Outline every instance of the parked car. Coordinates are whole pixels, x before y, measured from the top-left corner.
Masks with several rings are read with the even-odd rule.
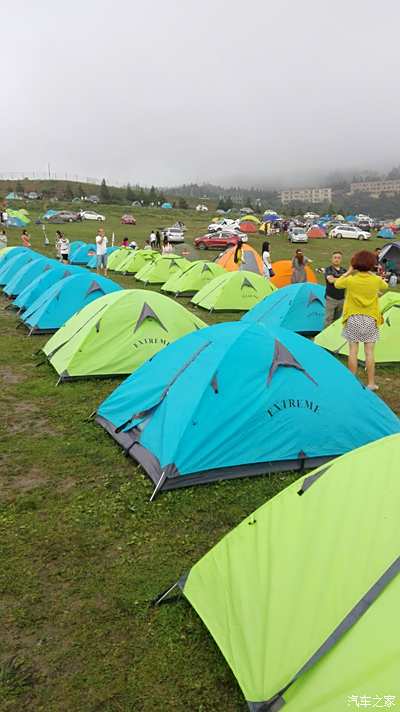
[[[55,215],[51,215],[47,220],[47,222],[55,224],[61,224],[69,222],[76,222],[81,220],[80,213],[69,211],[58,211]]]
[[[240,238],[243,242],[247,242],[247,236],[242,233],[235,233],[227,231],[222,231],[216,234],[210,233],[194,239],[194,246],[201,250],[214,249],[220,250],[231,246],[235,246]]]
[[[288,235],[289,242],[294,243],[307,243],[309,239],[304,227],[294,227],[289,230]]]
[[[163,230],[163,236],[168,238],[168,242],[177,244],[184,242],[184,233],[181,227],[170,227]]]
[[[133,216],[129,214],[126,214],[121,217],[121,224],[128,225],[136,225],[136,220]]]
[[[103,222],[105,221],[105,216],[104,216],[93,211],[81,211],[80,215],[81,215],[82,220],[95,220]]]
[[[238,222],[234,220],[228,218],[224,218],[219,221],[220,222],[215,222],[211,223],[208,227],[208,233],[215,233],[221,231],[224,227],[238,226]]]
[[[341,224],[343,225],[338,225],[331,230],[328,237],[341,239],[342,238],[351,238],[361,240],[368,240],[370,237],[370,233],[362,230],[355,226],[346,224]]]

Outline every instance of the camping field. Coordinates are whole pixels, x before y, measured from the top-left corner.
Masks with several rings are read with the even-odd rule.
[[[234,678],[216,646],[192,608],[184,599],[156,608],[149,606],[151,599],[174,582],[215,543],[247,515],[295,479],[297,474],[277,474],[162,493],[152,504],[148,503],[153,488],[148,478],[88,416],[115,387],[120,379],[74,381],[56,387],[56,372],[37,354],[47,337],[28,337],[13,311],[3,309],[7,300],[0,299],[0,712],[168,712],[244,712],[247,708]],[[181,218],[188,227],[186,243],[176,251],[188,251],[191,258],[215,258],[216,252],[196,252],[191,241],[204,232],[212,216],[188,211],[134,210],[138,226],[120,226],[121,207],[96,206],[96,210],[108,216],[104,226],[109,239],[114,230],[117,245],[125,235],[134,237],[141,247],[152,228],[164,227]],[[41,225],[29,225],[33,248],[53,257],[55,229],[61,228],[71,240],[94,241],[97,223],[46,226],[52,246],[44,248]],[[344,251],[345,265],[361,244],[351,240],[334,241],[313,239],[303,250],[317,268],[327,265],[333,248]],[[393,366],[376,369],[380,396],[400,415],[400,368]],[[291,257],[295,249],[282,235],[270,239],[273,260]],[[195,310],[207,323],[240,318],[240,314],[211,315]],[[135,286],[135,279],[109,274],[126,288]],[[8,229],[9,244],[19,244],[19,229]],[[386,242],[375,238],[362,246],[371,249]],[[264,238],[257,235],[248,241],[258,249]],[[332,383],[332,399],[345,398]],[[33,220],[40,214],[31,210]]]

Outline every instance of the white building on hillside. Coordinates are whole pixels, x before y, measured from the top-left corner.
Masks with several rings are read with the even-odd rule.
[[[316,188],[283,190],[280,193],[281,204],[285,204],[296,201],[306,203],[332,203],[332,188]]]

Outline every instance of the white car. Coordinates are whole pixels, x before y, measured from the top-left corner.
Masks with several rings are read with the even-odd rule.
[[[165,229],[163,233],[164,237],[167,237],[169,242],[172,243],[178,244],[179,243],[183,243],[184,241],[184,233],[182,229],[180,228],[175,227],[171,227],[166,229]]]
[[[94,220],[104,222],[106,218],[104,217],[106,216],[97,213],[93,211],[81,211],[81,216],[82,220]]]
[[[289,230],[288,236],[289,242],[294,243],[307,243],[309,238],[304,228],[300,227],[294,227]]]
[[[370,237],[370,233],[362,230],[355,226],[346,224],[336,225],[330,232],[329,235],[330,238],[335,238],[339,239],[344,238],[351,238],[359,240],[368,240]]]
[[[220,231],[224,228],[228,227],[230,228],[235,226],[239,227],[238,221],[226,218],[224,218],[216,222],[211,223],[208,227],[208,232],[211,233],[219,232]]]

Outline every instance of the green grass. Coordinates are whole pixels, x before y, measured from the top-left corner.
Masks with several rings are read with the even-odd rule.
[[[148,712],[170,710],[178,712],[238,712],[246,708],[234,678],[198,617],[184,600],[155,609],[148,606],[151,599],[183,573],[221,537],[267,499],[294,480],[293,474],[251,478],[162,494],[152,505],[148,502],[153,487],[141,470],[128,461],[104,431],[86,418],[115,387],[117,380],[79,381],[56,387],[56,375],[47,364],[37,368],[34,353],[44,343],[45,337],[28,338],[12,312],[0,310],[0,708],[1,712],[41,711],[48,712]],[[135,211],[138,227],[121,227],[118,221],[123,209],[100,207],[107,215],[107,234],[135,235],[141,245],[151,230],[175,220],[179,213],[144,210]],[[398,368],[378,368],[379,392],[399,414],[400,410]],[[333,245],[331,240],[310,242],[305,251],[319,267],[326,264]],[[190,212],[182,216],[188,226],[188,242],[207,227],[207,217]],[[64,228],[70,239],[93,239],[97,225],[87,223]],[[274,260],[292,255],[294,249],[281,237],[271,239]],[[32,245],[43,252],[41,226],[31,226]],[[345,240],[341,244],[347,260],[359,245]],[[241,315],[200,315],[208,321],[237,318]],[[135,286],[134,278],[118,278],[123,286]],[[19,231],[9,231],[10,243],[18,243]],[[263,238],[255,237],[250,240],[257,247]],[[48,229],[52,239],[58,225]],[[384,243],[375,239],[370,246]]]

